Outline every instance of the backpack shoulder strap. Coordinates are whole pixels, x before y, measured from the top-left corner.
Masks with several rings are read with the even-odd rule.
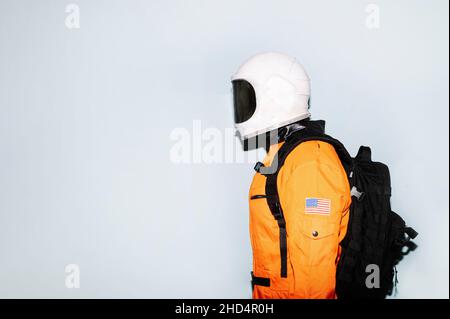
[[[278,174],[286,159],[293,149],[302,143],[308,141],[317,140],[329,143],[334,147],[348,175],[351,169],[352,159],[342,143],[328,135],[315,132],[304,129],[293,134],[288,137],[275,155],[271,165],[267,168],[261,163],[257,163],[254,169],[267,177],[265,189],[267,203],[271,212],[278,224],[279,228],[279,235],[280,251],[281,265],[280,274],[282,278],[287,278],[287,242],[286,223],[280,202],[277,185]]]

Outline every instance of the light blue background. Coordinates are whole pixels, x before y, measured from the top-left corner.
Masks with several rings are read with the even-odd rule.
[[[393,188],[392,207],[419,231],[419,249],[399,265],[399,289],[397,298],[449,298],[448,104],[448,0],[373,0],[380,7],[380,29],[370,30],[365,26],[367,1],[356,0],[274,1],[152,1],[72,0],[80,6],[81,29],[69,30],[64,26],[66,1],[0,0],[0,297],[75,298],[125,297],[248,298],[251,294],[249,279],[251,256],[248,232],[247,194],[253,171],[253,164],[175,164],[170,161],[171,133],[176,126],[192,130],[193,120],[202,120],[202,127],[232,127],[229,77],[245,59],[258,52],[273,50],[292,54],[304,65],[312,79],[312,112],[314,118],[326,119],[328,132],[342,140],[354,155],[360,144],[371,145],[375,159],[387,163],[391,169]],[[81,289],[65,288],[65,265],[77,263],[81,271]]]

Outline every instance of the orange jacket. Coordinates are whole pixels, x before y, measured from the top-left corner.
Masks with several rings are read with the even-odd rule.
[[[332,145],[321,141],[307,141],[296,147],[288,156],[278,175],[277,184],[280,201],[286,222],[288,262],[287,278],[280,278],[280,263],[279,230],[278,225],[271,212],[264,197],[253,195],[265,195],[266,177],[258,173],[254,176],[249,195],[250,217],[250,234],[253,253],[253,276],[270,279],[270,286],[254,284],[253,298],[335,298],[335,282],[336,268],[340,253],[339,243],[346,234],[351,198],[348,179],[339,159]],[[307,199],[319,200],[326,205],[325,211],[316,212],[307,206]],[[271,146],[264,162],[265,166],[269,166],[281,144]]]

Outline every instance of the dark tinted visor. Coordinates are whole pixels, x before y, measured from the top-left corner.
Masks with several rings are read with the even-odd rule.
[[[249,82],[245,80],[240,79],[232,81],[233,89],[234,118],[235,123],[241,123],[246,121],[250,119],[254,113],[256,108],[256,100],[254,88],[252,86]]]

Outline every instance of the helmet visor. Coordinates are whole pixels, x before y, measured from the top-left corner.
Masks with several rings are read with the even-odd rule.
[[[256,102],[255,91],[253,87],[249,82],[245,80],[240,79],[232,81],[233,89],[234,118],[236,124],[244,122],[250,119],[254,113],[256,108]]]

